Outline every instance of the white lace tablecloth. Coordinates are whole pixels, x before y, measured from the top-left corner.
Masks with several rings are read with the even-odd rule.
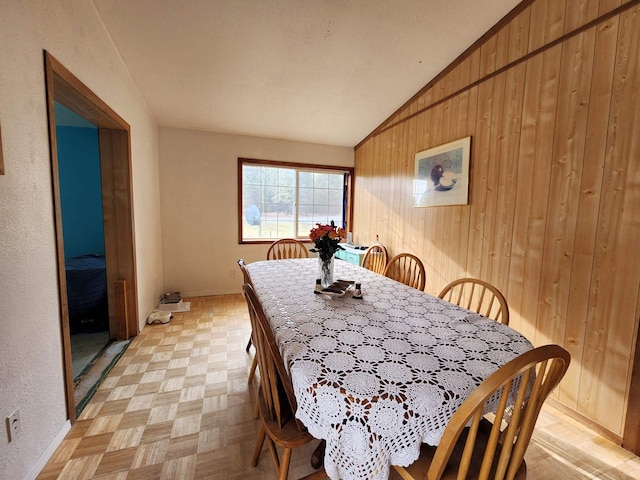
[[[391,464],[407,466],[417,459],[421,442],[437,445],[451,416],[468,395],[488,376],[517,355],[532,348],[529,341],[513,329],[387,278],[341,260],[336,260],[334,279],[354,280],[362,283],[363,299],[344,298],[328,299],[313,293],[317,269],[317,258],[257,262],[247,265],[251,278],[289,370],[298,404],[297,415],[315,438],[326,440],[325,469],[331,479],[387,479]]]

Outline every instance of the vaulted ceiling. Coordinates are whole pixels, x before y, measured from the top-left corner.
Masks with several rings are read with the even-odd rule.
[[[121,56],[159,125],[208,131],[302,141],[341,146],[354,146],[365,137],[518,4],[518,0],[129,0],[92,0]]]

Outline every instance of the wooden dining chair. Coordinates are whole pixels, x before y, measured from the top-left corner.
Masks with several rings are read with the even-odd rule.
[[[362,262],[362,266],[379,274],[383,274],[387,265],[388,257],[388,253],[386,248],[381,242],[375,242],[369,246],[365,252]]]
[[[298,258],[309,258],[309,253],[305,245],[297,239],[289,238],[284,238],[275,241],[271,244],[267,252],[267,260]]]
[[[448,480],[470,478],[481,480],[526,480],[526,467],[524,455],[531,438],[536,421],[543,403],[565,374],[570,362],[570,354],[558,345],[547,345],[526,352],[504,365],[479,385],[452,416],[437,447],[433,447],[423,444],[419,459],[408,467],[393,466],[403,479]],[[495,395],[497,396],[497,407],[495,411],[495,419],[492,423],[482,414],[485,403]],[[501,424],[504,419],[509,424],[501,433]]]
[[[505,325],[509,325],[509,310],[507,302],[502,293],[493,285],[483,280],[472,278],[461,278],[450,283],[442,289],[439,295],[440,298],[482,315],[486,317],[491,318]]]
[[[423,263],[417,256],[407,253],[401,253],[392,258],[387,265],[383,274],[388,277],[419,290],[424,290],[426,279],[425,269]]]
[[[244,284],[245,282],[253,286],[253,284],[245,262],[243,259],[239,259],[237,262],[240,269],[243,275]],[[257,366],[257,356],[254,355],[248,378],[248,383],[251,383],[253,380]],[[246,352],[248,353],[252,344],[253,330],[246,347]]]
[[[257,466],[265,440],[267,441],[279,480],[287,480],[292,449],[305,445],[315,439],[308,432],[303,424],[295,418],[297,403],[290,378],[280,353],[272,330],[254,290],[250,284],[245,283],[242,288],[248,305],[254,333],[254,340],[258,357],[260,382],[258,397],[261,424],[252,459],[252,466]],[[318,478],[326,478],[322,470],[303,478],[308,480]],[[279,456],[276,445],[283,450],[281,459]]]

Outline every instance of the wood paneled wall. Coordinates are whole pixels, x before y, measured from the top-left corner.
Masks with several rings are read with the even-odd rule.
[[[613,0],[536,0],[522,4],[356,147],[354,238],[366,244],[378,237],[395,254],[406,251],[419,255],[427,270],[427,292],[437,294],[448,281],[465,276],[479,277],[496,285],[507,297],[513,326],[537,345],[553,342],[564,346],[573,355],[571,368],[554,395],[558,402],[617,436],[623,435],[635,351],[640,303],[640,237],[640,2]],[[472,136],[469,205],[414,209],[411,196],[415,153],[467,136]]]

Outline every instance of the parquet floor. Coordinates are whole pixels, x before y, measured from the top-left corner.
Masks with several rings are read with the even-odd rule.
[[[149,325],[134,340],[107,377],[40,474],[37,480],[66,479],[134,480],[195,479],[276,479],[275,471],[266,447],[257,468],[250,467],[250,459],[259,427],[252,416],[255,384],[247,385],[247,377],[252,358],[245,350],[250,328],[244,298],[239,295],[191,298],[191,311],[174,315],[170,323]],[[545,406],[526,456],[529,480],[555,480],[591,478],[629,480],[640,478],[640,459],[615,445],[549,407]],[[313,472],[309,460],[316,443],[312,443],[293,452],[290,478],[298,478]]]

